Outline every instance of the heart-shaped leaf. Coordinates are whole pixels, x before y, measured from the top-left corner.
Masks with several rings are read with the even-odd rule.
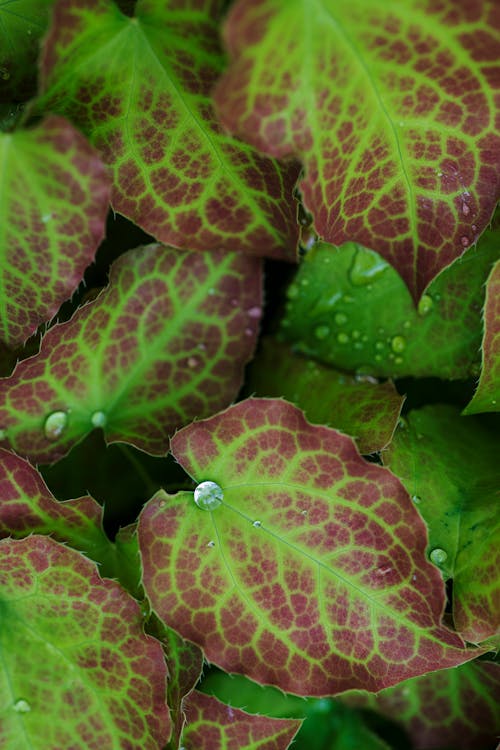
[[[171,442],[173,455],[199,483],[194,494],[185,492],[172,496],[159,492],[146,506],[141,515],[138,530],[143,567],[143,585],[154,610],[170,626],[203,648],[208,659],[230,672],[241,672],[261,683],[278,685],[285,691],[308,695],[330,695],[356,686],[376,691],[406,678],[466,661],[479,652],[464,650],[462,640],[441,625],[445,591],[439,571],[425,558],[426,529],[404,488],[390,471],[362,460],[351,439],[327,427],[310,425],[297,407],[280,400],[248,399],[205,421],[197,422],[176,433]]]
[[[51,116],[34,128],[9,134],[0,134],[0,189],[2,212],[0,229],[0,338],[12,347],[23,343],[36,329],[40,323],[52,317],[80,283],[84,270],[93,260],[97,246],[103,238],[110,195],[110,181],[106,170],[97,153],[79,132],[61,117]]]
[[[170,729],[168,709],[165,701],[166,669],[160,642],[143,634],[143,622],[139,606],[116,582],[100,579],[94,565],[82,555],[46,537],[34,535],[24,540],[7,539],[0,542],[0,604],[2,615],[0,642],[3,658],[0,674],[0,701],[3,707],[0,725],[0,746],[20,750],[58,750],[71,747],[77,750],[136,747],[146,750],[156,750],[168,740]]]
[[[437,274],[474,243],[489,222],[500,193],[500,138],[497,125],[498,112],[495,93],[500,87],[497,71],[499,21],[494,0],[473,0],[472,4],[422,3],[416,0],[391,5],[378,0],[354,0],[345,4],[329,0],[237,0],[228,16],[224,35],[232,63],[217,87],[215,99],[224,124],[266,153],[280,158],[294,153],[304,162],[305,176],[300,186],[307,208],[313,213],[317,231],[326,241],[339,245],[351,239],[377,251],[397,269],[416,298]]]
[[[52,327],[43,339],[39,354],[18,364],[12,376],[0,381],[0,422],[5,440],[18,452],[38,462],[55,461],[95,427],[103,427],[108,442],[127,441],[148,452],[159,454],[166,453],[169,436],[180,426],[225,406],[236,396],[241,383],[243,368],[253,352],[261,311],[261,260],[219,251],[211,253],[183,252],[158,245],[150,245],[127,252],[113,264],[109,286],[92,302],[79,309],[69,322]]]
[[[43,97],[38,107],[64,113],[76,123],[99,150],[114,174],[113,207],[161,241],[181,248],[205,250],[222,248],[295,260],[298,231],[292,194],[298,174],[298,165],[281,166],[228,135],[214,118],[209,95],[224,63],[219,47],[218,19],[224,3],[220,0],[202,0],[193,8],[182,0],[138,0],[133,19],[122,14],[110,0],[61,0],[55,5],[52,29],[45,41],[42,65]]]

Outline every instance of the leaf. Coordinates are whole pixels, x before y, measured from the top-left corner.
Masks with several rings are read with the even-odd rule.
[[[80,133],[61,117],[50,116],[32,130],[21,130],[12,134],[0,134],[0,188],[2,210],[0,229],[0,338],[12,347],[22,344],[35,331],[39,324],[54,315],[63,301],[69,297],[80,283],[84,270],[93,260],[96,249],[104,235],[110,192],[109,179],[105,168],[97,154]]]
[[[23,99],[31,95],[35,84],[36,62],[38,55],[40,38],[48,26],[49,12],[54,0],[8,0],[0,4],[0,102]]]
[[[300,186],[306,208],[312,212],[319,235],[337,246],[351,239],[377,251],[396,268],[416,299],[436,275],[474,243],[488,224],[500,194],[500,138],[495,120],[497,113],[494,95],[500,86],[497,71],[499,23],[495,0],[476,0],[468,5],[412,1],[396,4],[358,0],[344,4],[329,0],[238,0],[227,17],[224,36],[231,63],[215,90],[215,102],[224,125],[264,152],[279,158],[293,154],[301,158],[306,172]]]
[[[342,700],[350,705],[370,708],[401,723],[409,733],[415,750],[432,750],[443,747],[451,747],[455,750],[470,750],[477,748],[492,750],[496,747],[495,737],[498,732],[498,699],[500,684],[499,665],[475,661],[453,669],[443,670],[412,679],[374,695],[357,693],[342,695]]]
[[[498,498],[498,459],[500,443],[497,435],[476,419],[461,417],[455,407],[444,405],[433,405],[408,413],[406,427],[397,431],[391,444],[384,454],[384,462],[401,479],[429,528],[429,548],[431,560],[436,561],[446,577],[453,577],[453,611],[455,627],[467,641],[479,642],[496,635],[500,619],[500,585],[498,578],[500,559],[500,516]]]
[[[477,373],[482,326],[481,313],[484,292],[483,287],[492,262],[498,256],[499,230],[487,234],[477,247],[472,248],[434,281],[415,309],[409,293],[396,271],[372,251],[350,242],[336,249],[321,242],[309,252],[288,292],[289,299],[286,316],[282,322],[281,335],[300,352],[347,371],[383,377],[436,376],[442,379],[463,379]]]
[[[113,178],[113,207],[162,242],[186,249],[210,250],[222,249],[295,260],[298,232],[292,193],[298,174],[298,164],[280,165],[226,134],[213,115],[210,92],[223,66],[218,37],[218,20],[223,4],[220,0],[201,0],[193,6],[183,0],[138,0],[133,19],[122,14],[110,0],[57,1],[51,31],[45,41],[42,63],[42,97],[38,107],[66,114],[81,128],[111,167]]]
[[[186,703],[187,724],[183,736],[183,747],[187,750],[287,750],[300,726],[300,721],[288,719],[280,719],[251,715],[220,702],[213,697],[194,691],[189,697]]]
[[[378,383],[371,378],[355,378],[296,354],[286,345],[270,336],[260,341],[260,350],[252,363],[248,379],[247,390],[258,395],[284,397],[304,410],[310,421],[331,426],[354,437],[360,453],[367,454],[381,450],[390,442],[399,417],[404,397],[399,396],[391,382]]]
[[[0,746],[19,750],[93,749],[135,747],[154,750],[167,741],[170,731],[168,709],[165,700],[166,669],[160,643],[143,634],[140,608],[116,582],[100,579],[93,564],[78,553],[46,537],[32,536],[21,541],[9,539],[0,542],[0,604],[2,611],[2,627],[0,632],[3,666],[0,675],[0,700],[3,707],[0,725]]]
[[[484,333],[482,347],[482,368],[476,392],[464,411],[464,414],[472,414],[480,412],[500,411],[500,261],[497,261],[493,268],[487,281],[485,306],[484,311]]]
[[[438,570],[425,559],[426,529],[399,481],[388,470],[362,460],[351,439],[328,428],[309,424],[297,407],[280,400],[248,399],[213,417],[180,430],[171,440],[171,450],[178,461],[199,483],[194,495],[184,492],[171,496],[159,492],[145,507],[139,519],[138,535],[143,565],[143,586],[154,610],[169,625],[204,649],[207,659],[229,672],[243,673],[260,683],[277,685],[285,691],[306,695],[331,695],[356,686],[376,691],[410,676],[464,662],[479,652],[464,650],[462,640],[440,625],[444,602],[443,583]]]
[[[79,309],[70,321],[51,328],[44,338],[38,355],[19,363],[11,377],[0,380],[0,421],[6,441],[18,452],[38,462],[50,462],[67,453],[72,446],[95,427],[103,427],[107,442],[126,441],[145,451],[157,454],[166,453],[168,436],[180,426],[198,417],[206,416],[231,402],[240,387],[244,365],[252,355],[261,311],[261,261],[237,254],[182,252],[159,245],[149,245],[125,253],[113,264],[109,285],[94,301]]]

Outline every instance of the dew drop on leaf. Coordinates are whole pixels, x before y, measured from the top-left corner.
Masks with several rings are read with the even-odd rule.
[[[247,310],[247,313],[249,317],[254,318],[260,318],[262,311],[261,307],[256,306]]]
[[[212,540],[208,542],[206,546],[210,548],[214,548],[215,546],[215,541]]]
[[[377,279],[384,273],[388,266],[387,262],[375,253],[365,250],[357,250],[354,260],[349,273],[351,283],[355,286],[364,286],[369,284]]]
[[[27,713],[31,711],[31,707],[29,703],[25,700],[23,699],[19,699],[13,704],[13,708],[15,712],[20,713]]]
[[[106,425],[107,419],[106,414],[102,411],[95,411],[91,416],[91,423],[93,427],[97,428],[101,428]]]
[[[417,495],[413,495],[412,497],[412,501],[416,504],[420,504],[421,500],[421,497]]]
[[[316,338],[320,340],[324,340],[330,334],[330,330],[328,326],[324,325],[317,326],[314,333]]]
[[[349,338],[348,334],[342,332],[337,335],[337,340],[340,344],[344,344],[348,343],[349,339]]]
[[[418,305],[418,314],[421,316],[425,316],[430,312],[433,307],[433,301],[431,297],[427,295],[423,295],[420,299]]]
[[[206,481],[199,484],[194,491],[194,501],[201,509],[209,511],[214,510],[222,504],[223,496],[223,491],[219,485],[212,481]]]
[[[58,439],[66,427],[68,420],[68,416],[66,412],[62,411],[55,411],[46,418],[44,425],[44,432],[47,439],[56,441]]]
[[[256,519],[253,523],[253,526],[257,528],[260,528],[262,524],[261,521],[257,520]]]
[[[434,548],[430,553],[430,558],[433,563],[437,565],[442,565],[447,559],[448,555],[443,549],[439,548]]]
[[[406,346],[406,341],[403,336],[398,335],[392,338],[391,345],[393,352],[398,353],[403,352]]]

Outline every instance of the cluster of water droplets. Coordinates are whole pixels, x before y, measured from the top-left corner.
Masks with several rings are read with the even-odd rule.
[[[61,410],[57,410],[50,413],[45,419],[43,426],[43,432],[48,441],[54,442],[58,440],[62,437],[68,426],[69,418],[69,411]],[[107,422],[107,416],[105,412],[101,410],[95,410],[90,416],[90,423],[92,428],[104,428]],[[0,440],[2,438],[0,433]]]

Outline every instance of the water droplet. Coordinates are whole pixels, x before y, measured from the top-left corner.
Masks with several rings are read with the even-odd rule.
[[[223,491],[219,485],[212,481],[206,481],[199,484],[194,491],[194,501],[201,509],[209,511],[214,510],[221,505],[223,498]]]
[[[55,411],[46,418],[44,425],[44,432],[47,439],[54,441],[58,439],[63,432],[68,422],[68,416],[66,412],[62,411]]]
[[[165,502],[164,500],[160,500],[158,503],[158,507],[161,508],[165,507]]]
[[[464,248],[466,248],[468,247],[470,243],[468,238],[466,236],[462,236],[461,239],[461,243]]]
[[[420,504],[421,502],[421,497],[417,495],[413,495],[412,497],[412,501],[416,504]]]
[[[197,367],[198,365],[198,360],[194,357],[189,357],[187,361],[188,366],[192,369]]]
[[[255,520],[252,525],[257,528],[260,528],[262,526],[262,522],[259,520]]]
[[[307,510],[302,510],[301,513],[302,516],[307,516],[308,512]]]
[[[380,575],[386,575],[392,571],[392,567],[390,566],[383,566],[377,569],[377,573]]]
[[[216,546],[215,541],[212,540],[208,542],[206,546],[210,548],[214,548]]]
[[[292,284],[288,289],[287,295],[289,299],[295,299],[299,296],[300,292],[299,288],[296,284]]]
[[[344,344],[349,342],[349,337],[347,333],[342,332],[337,335],[337,340],[340,344]]]
[[[314,332],[315,337],[320,340],[323,340],[329,336],[330,332],[330,330],[328,326],[324,325],[317,326]]]
[[[434,548],[430,553],[430,558],[433,563],[437,565],[442,565],[447,559],[448,555],[443,549],[439,548]]]
[[[19,699],[13,704],[13,708],[15,712],[20,713],[27,713],[31,711],[31,707],[29,703],[25,700],[23,699]]]
[[[406,347],[406,341],[403,337],[398,335],[392,338],[391,343],[392,350],[396,353],[401,353]]]
[[[44,223],[48,223],[52,217],[52,213],[50,213],[42,215],[42,222]]]
[[[208,295],[212,296],[215,295],[216,291],[215,288],[209,288],[208,291]]]
[[[465,216],[467,216],[470,212],[470,207],[466,204],[468,203],[463,202],[462,205],[462,211]]]
[[[363,249],[359,249],[356,253],[354,260],[349,273],[350,282],[355,286],[364,286],[369,284],[378,279],[386,270],[388,266],[387,262],[374,252]]]
[[[378,341],[375,344],[375,349],[379,351],[383,350],[385,346],[384,342]]]
[[[382,356],[380,354],[376,354],[378,355],[375,355],[374,359],[376,360],[374,361],[381,362],[382,360]]]
[[[303,287],[309,286],[309,279],[305,278],[303,278],[300,283]]]
[[[246,328],[245,331],[245,335],[247,336],[251,336],[255,333],[254,332],[251,328]]]
[[[403,364],[403,358],[399,357],[396,357],[394,361],[396,365],[400,365]]]
[[[360,336],[361,335],[359,331],[357,330],[353,330],[352,333],[352,338],[354,339],[358,339]]]
[[[420,299],[418,303],[418,314],[421,316],[425,316],[430,312],[433,307],[433,301],[432,297],[424,294]]]
[[[247,310],[248,317],[255,318],[255,319],[260,318],[262,311],[260,307],[258,305]]]
[[[206,345],[203,343],[199,343],[198,345],[198,349],[202,351],[204,351],[206,349]]]
[[[348,318],[344,313],[340,312],[336,314],[335,313],[334,320],[337,325],[342,325],[346,323],[348,319]]]
[[[105,412],[99,410],[94,412],[91,416],[91,423],[94,428],[102,428],[106,425],[107,419]]]
[[[436,173],[438,177],[442,177],[443,176],[443,172],[438,170]]]

